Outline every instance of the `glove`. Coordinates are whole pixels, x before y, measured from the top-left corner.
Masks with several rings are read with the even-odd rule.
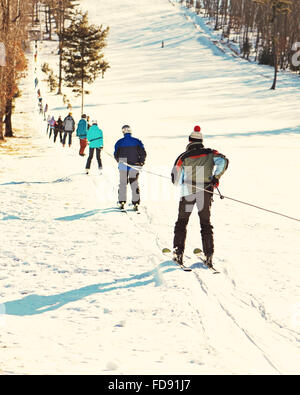
[[[211,183],[215,189],[216,188],[219,186],[219,180],[215,175],[211,177]]]

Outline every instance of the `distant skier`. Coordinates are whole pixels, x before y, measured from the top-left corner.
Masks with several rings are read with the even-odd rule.
[[[120,179],[119,183],[118,200],[122,210],[127,200],[127,184],[130,183],[132,194],[132,203],[137,211],[140,201],[140,191],[138,181],[139,171],[145,163],[146,155],[147,155],[143,144],[139,139],[132,137],[131,133],[132,133],[130,126],[125,125],[121,128],[124,135],[122,139],[118,140],[115,145],[114,156],[118,164]],[[129,165],[133,165],[133,167],[127,166]]]
[[[55,123],[54,136],[54,143],[55,143],[58,135],[59,133],[60,141],[62,144],[63,134],[63,122],[61,118],[61,116],[60,115],[58,119]]]
[[[211,206],[213,199],[213,189],[219,185],[219,179],[227,169],[229,163],[228,159],[217,151],[203,146],[203,138],[200,126],[195,126],[194,130],[189,137],[189,143],[185,152],[178,157],[175,162],[172,173],[172,183],[181,185],[181,197],[179,207],[178,219],[175,225],[173,247],[173,259],[179,263],[183,263],[183,254],[184,252],[188,221],[194,206],[196,204],[200,221],[203,251],[206,257],[206,264],[211,267],[214,250],[213,227],[210,220],[211,212]]]
[[[87,118],[88,130],[91,126],[90,122],[90,118],[88,115],[87,117],[86,120]]]
[[[87,118],[86,114],[83,114],[81,119],[78,124],[76,131],[76,134],[78,138],[79,136],[80,147],[79,154],[80,156],[84,156],[85,154],[84,152],[87,145],[87,135],[88,127]]]
[[[72,113],[70,112],[63,122],[64,132],[62,144],[65,146],[66,140],[68,135],[68,141],[69,147],[71,147],[72,141],[72,133],[74,132],[75,128],[75,122],[72,116]]]
[[[44,120],[46,120],[46,115],[48,111],[48,104],[46,104],[44,110]]]
[[[92,126],[88,129],[87,134],[87,139],[89,143],[89,156],[87,160],[86,167],[86,174],[89,174],[89,172],[91,165],[92,160],[94,155],[94,151],[96,150],[96,156],[98,164],[98,168],[101,174],[102,170],[101,151],[103,147],[103,134],[102,130],[98,127],[98,123],[95,119],[93,122],[92,120]]]
[[[52,133],[52,131],[54,135],[55,124],[56,122],[54,116],[52,116],[49,123],[50,127],[49,138],[50,140]]]
[[[47,127],[46,134],[48,134],[50,126],[51,116],[49,113],[47,120]]]

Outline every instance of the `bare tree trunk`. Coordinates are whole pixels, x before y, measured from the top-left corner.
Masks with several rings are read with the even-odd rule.
[[[61,0],[60,0],[59,5],[59,73],[58,90],[57,94],[60,95],[62,94],[62,69],[63,63],[62,65],[63,54],[64,40],[63,36],[65,21],[65,10]]]
[[[273,83],[271,89],[271,90],[275,90],[276,88],[277,79],[278,69],[278,61],[276,40],[276,9],[274,5],[273,7],[272,27],[272,46],[274,65],[274,76]]]
[[[275,90],[276,88],[277,79],[278,69],[278,61],[277,52],[276,43],[274,40],[272,46],[273,47],[273,51],[274,67],[274,76],[273,83],[271,89],[271,90]]]
[[[3,127],[3,115],[4,114],[0,113],[0,141],[3,141],[4,140]]]
[[[13,137],[12,122],[12,116],[13,100],[11,99],[10,98],[7,102],[6,107],[5,124],[5,137]]]
[[[51,14],[51,8],[49,4],[48,9],[48,15],[49,31],[49,40],[52,40],[52,29]]]
[[[44,9],[45,17],[45,23],[46,31],[47,35],[49,33],[48,22],[48,13],[46,4]]]
[[[81,100],[82,98],[81,105],[81,116],[84,112],[84,82],[82,77],[81,89],[82,91],[82,95]]]

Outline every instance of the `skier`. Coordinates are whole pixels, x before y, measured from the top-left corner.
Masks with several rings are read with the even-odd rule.
[[[78,124],[76,132],[77,137],[79,137],[80,146],[79,155],[81,156],[85,156],[85,154],[84,152],[87,145],[87,133],[88,127],[87,118],[86,114],[83,114],[81,119]]]
[[[123,125],[122,130],[124,137],[115,144],[114,156],[119,165],[118,164],[120,178],[118,196],[118,200],[120,205],[120,209],[124,209],[127,198],[127,184],[130,183],[132,194],[132,204],[134,205],[134,209],[137,210],[140,203],[140,191],[138,183],[139,171],[145,163],[146,155],[147,155],[143,144],[139,139],[132,137],[132,132],[129,125]],[[127,166],[129,165],[133,165],[133,167]]]
[[[50,125],[51,116],[49,113],[47,120],[47,128],[46,133],[47,135],[50,127]]]
[[[91,127],[90,122],[90,118],[88,115],[86,119],[87,119],[87,121],[88,127],[87,125],[88,129]]]
[[[53,134],[55,129],[55,124],[56,122],[54,116],[52,116],[49,122],[50,127],[49,138],[50,139],[53,131]]]
[[[44,120],[46,120],[46,115],[48,111],[48,104],[46,104],[44,110]]]
[[[63,136],[62,137],[63,131],[63,122],[61,118],[61,116],[60,115],[58,119],[55,123],[54,136],[54,143],[56,142],[57,136],[59,132],[60,137],[60,141],[62,144],[62,140]]]
[[[103,147],[103,132],[98,126],[97,120],[93,120],[95,121],[92,121],[92,126],[88,129],[87,134],[87,139],[89,143],[89,156],[87,160],[86,167],[86,174],[89,174],[89,171],[91,166],[91,162],[93,158],[94,154],[94,150],[96,150],[96,156],[98,164],[98,168],[101,174],[102,170],[101,151]]]
[[[203,251],[206,257],[206,263],[208,267],[212,267],[212,259],[214,250],[213,227],[210,220],[211,212],[211,206],[214,188],[218,187],[220,178],[227,169],[229,163],[228,159],[217,151],[203,146],[203,137],[200,126],[195,126],[194,130],[189,137],[189,143],[185,152],[180,155],[176,160],[172,172],[172,180],[173,184],[180,184],[182,189],[178,216],[174,231],[173,250],[173,259],[180,264],[182,264],[186,238],[188,221],[194,206],[196,204],[200,221]]]
[[[71,147],[72,141],[72,133],[74,132],[75,128],[75,122],[72,116],[72,114],[70,111],[68,115],[64,120],[63,123],[64,132],[63,141],[62,140],[63,147],[65,146],[67,135],[68,137],[68,141],[69,147]]]

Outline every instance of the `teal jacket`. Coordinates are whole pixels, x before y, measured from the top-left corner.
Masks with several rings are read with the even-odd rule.
[[[95,124],[90,127],[87,132],[87,138],[89,142],[89,147],[92,148],[102,148],[103,146],[103,133],[101,129],[96,125]]]
[[[88,124],[87,122],[83,117],[79,122],[77,127],[76,134],[80,139],[85,139],[87,136]]]

